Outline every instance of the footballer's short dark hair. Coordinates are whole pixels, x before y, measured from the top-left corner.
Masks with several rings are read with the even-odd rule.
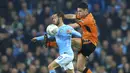
[[[64,13],[61,11],[57,11],[53,13],[56,14],[57,14],[58,17],[62,17],[63,20],[64,18]]]
[[[80,2],[77,7],[77,8],[88,9],[88,5],[87,2]]]
[[[61,11],[59,11],[56,13],[58,17],[62,17],[64,20],[64,13]]]

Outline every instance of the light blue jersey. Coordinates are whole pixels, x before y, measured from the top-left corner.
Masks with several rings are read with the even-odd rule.
[[[66,25],[61,25],[63,26],[60,26],[57,33],[55,37],[56,39],[57,44],[59,48],[59,53],[61,54],[68,53],[66,54],[71,54],[72,56],[73,52],[71,46],[71,41],[72,35],[77,35],[75,36],[81,37],[81,34],[76,31],[70,26]],[[72,32],[72,34],[68,33],[67,34],[67,30],[71,30]]]
[[[61,55],[62,54],[66,54],[64,53],[71,55],[73,55],[74,54],[72,49],[71,46],[71,41],[72,35],[76,36],[77,37],[81,37],[81,34],[73,29],[71,26],[67,25],[63,25],[59,27],[57,32],[55,36],[56,42],[58,46],[59,50],[59,54]],[[37,40],[43,40],[44,38],[44,36],[40,36],[42,37],[37,37]],[[71,33],[67,33],[67,30],[71,30],[73,32]]]

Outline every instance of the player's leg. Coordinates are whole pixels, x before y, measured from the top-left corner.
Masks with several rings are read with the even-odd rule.
[[[85,67],[86,61],[86,57],[81,54],[83,53],[79,53],[77,59],[77,68],[80,72],[84,72],[83,71]]]
[[[81,54],[83,53],[79,53],[78,56],[77,63],[77,67],[78,71],[79,71],[83,73],[92,73],[91,70],[86,67],[85,66],[87,62],[87,59],[89,59]]]
[[[60,66],[60,67],[64,67],[68,64],[73,60],[73,56],[70,56],[66,54],[63,54],[61,55],[52,62],[48,67],[50,71],[50,73],[57,73],[53,70],[56,68]]]
[[[60,56],[58,56],[60,57],[56,59],[56,61],[60,66],[64,68],[64,71],[65,69],[67,73],[74,73],[74,67],[72,62],[74,57],[73,55],[64,54]]]
[[[72,47],[74,47],[78,49],[79,50],[80,50],[82,42],[81,43],[81,38],[72,38]]]
[[[56,73],[55,68],[59,67],[59,64],[55,62],[55,60],[48,65],[49,73]]]
[[[95,46],[95,45],[91,43],[86,43],[88,44],[84,44],[83,43],[82,48],[79,53],[77,63],[77,67],[80,72],[85,73],[92,73],[91,70],[84,66],[87,64],[89,55],[94,51],[96,47]]]
[[[66,57],[64,54],[62,55],[57,58],[50,64],[49,64],[48,68],[50,72],[50,73],[54,73],[52,72],[56,73],[54,69],[60,66],[62,67],[62,63],[64,62],[64,58]]]
[[[64,66],[64,70],[65,69],[67,73],[76,73],[74,71],[74,67],[72,62],[72,60],[69,64]]]

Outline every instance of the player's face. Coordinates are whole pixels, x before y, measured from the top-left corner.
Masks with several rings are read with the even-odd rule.
[[[53,14],[52,17],[52,23],[56,25],[58,25],[58,18],[57,14]]]
[[[81,17],[87,16],[86,15],[87,9],[85,9],[85,10],[81,8],[77,8],[77,14]]]

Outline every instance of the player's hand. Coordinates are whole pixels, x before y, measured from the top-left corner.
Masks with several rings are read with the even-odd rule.
[[[71,34],[72,32],[72,30],[67,30],[67,33]]]
[[[36,42],[37,38],[36,40],[36,37],[35,37],[31,39],[32,42]]]

